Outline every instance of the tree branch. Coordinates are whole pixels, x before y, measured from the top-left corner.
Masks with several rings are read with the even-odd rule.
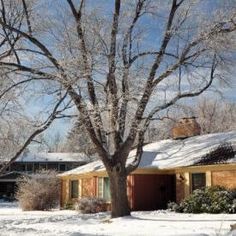
[[[20,81],[20,82],[15,83],[3,91],[0,95],[0,99],[9,92],[16,87],[25,83],[27,83],[34,80],[38,80],[47,79],[47,78],[38,77],[40,78],[32,78]]]
[[[127,113],[128,100],[129,88],[128,81],[129,73],[129,69],[133,62],[131,59],[132,41],[132,33],[136,23],[140,17],[144,4],[146,0],[139,0],[136,5],[136,8],[135,15],[130,26],[129,27],[124,37],[122,51],[122,55],[124,67],[123,71],[122,84],[122,101],[119,116],[119,134],[122,139],[123,139],[125,131],[125,125]],[[127,54],[127,49],[129,43],[129,51]]]
[[[126,167],[127,173],[128,174],[129,174],[136,169],[139,165],[142,158],[143,151],[144,137],[146,129],[144,130],[145,129],[141,130],[138,134],[139,138],[138,139],[138,145],[137,145],[135,157],[133,161]]]
[[[170,40],[172,35],[171,29],[175,14],[179,6],[177,5],[176,4],[176,0],[173,0],[166,27],[164,35],[159,52],[156,57],[154,62],[152,66],[145,86],[144,92],[139,102],[139,104],[133,120],[129,134],[122,148],[126,148],[126,146],[132,146],[133,143],[135,139],[137,132],[137,128],[141,121],[144,111],[152,93],[154,88],[153,81],[155,77],[156,72],[159,67],[165,53],[165,51]]]
[[[120,7],[121,3],[120,0],[116,0],[115,2],[115,6],[112,25],[110,46],[109,61],[109,71],[107,77],[107,84],[109,89],[108,98],[108,102],[110,99],[111,103],[111,125],[112,135],[113,140],[115,145],[115,150],[119,146],[120,140],[119,132],[117,131],[118,127],[117,123],[118,121],[118,104],[117,91],[117,87],[115,75],[116,63],[115,64],[116,58],[116,39],[118,31],[119,16],[120,12]]]
[[[27,25],[28,27],[28,31],[30,36],[32,36],[32,29],[30,19],[28,10],[25,0],[22,0],[23,7],[25,12]]]
[[[77,24],[76,28],[80,44],[80,47],[82,52],[82,56],[83,60],[82,60],[84,68],[87,81],[87,87],[90,100],[93,106],[95,111],[94,114],[94,120],[96,124],[95,129],[96,132],[99,137],[100,141],[104,143],[106,142],[106,137],[105,139],[102,121],[99,111],[99,106],[97,97],[95,91],[94,83],[92,78],[91,71],[88,58],[88,53],[85,42],[84,32],[83,32],[81,19],[82,15],[82,9],[84,4],[84,0],[81,0],[79,8],[79,10],[77,11],[74,4],[72,0],[67,0],[68,3],[70,7],[72,13],[74,17]]]
[[[3,66],[9,67],[12,68],[12,67],[18,69],[20,71],[27,72],[40,76],[47,77],[49,79],[55,79],[55,76],[52,75],[45,72],[41,71],[37,69],[32,68],[22,65],[17,64],[15,63],[11,63],[0,61],[0,65]]]
[[[108,151],[106,148],[106,142],[105,144],[103,143],[102,142],[95,132],[96,129],[95,129],[90,117],[87,108],[86,110],[86,105],[83,103],[82,98],[79,94],[78,95],[71,85],[68,88],[68,92],[70,96],[74,102],[80,113],[80,116],[81,120],[84,124],[88,132],[91,139],[96,147],[97,147],[98,153],[100,157],[106,166],[108,166],[108,164],[106,164],[110,162],[109,154],[108,156]],[[105,149],[104,147],[105,145]]]
[[[152,110],[146,120],[150,120],[156,113],[161,111],[169,107],[174,104],[179,100],[183,98],[189,97],[193,97],[197,96],[201,94],[205,91],[211,86],[214,79],[214,73],[217,65],[216,56],[214,56],[212,63],[211,71],[210,74],[210,78],[207,84],[202,88],[198,91],[194,92],[179,93],[177,96],[172,99],[167,103],[162,105],[163,106],[158,106],[158,107]]]
[[[0,168],[0,173],[2,173],[17,159],[30,144],[35,137],[42,133],[47,129],[49,128],[49,127],[56,118],[56,116],[58,113],[58,109],[67,96],[67,91],[65,94],[58,102],[55,106],[52,112],[45,123],[39,128],[34,131],[28,138],[22,146],[11,159]]]
[[[7,24],[0,18],[0,25],[1,25],[6,28],[13,32],[17,33],[18,34],[27,39],[42,51],[44,52],[43,56],[44,54],[58,70],[63,71],[62,67],[59,65],[58,61],[54,58],[52,54],[47,48],[47,47],[34,37],[24,32],[19,29],[17,29]]]

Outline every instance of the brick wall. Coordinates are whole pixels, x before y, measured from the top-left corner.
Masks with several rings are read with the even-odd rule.
[[[60,203],[61,207],[63,207],[65,203],[66,203],[68,199],[67,188],[67,180],[61,180],[61,188]]]
[[[176,177],[176,202],[179,203],[185,198],[185,182],[184,180],[180,178],[180,174],[177,174]]]
[[[175,124],[171,131],[173,140],[174,139],[183,138],[191,137],[197,135],[198,135],[201,133],[201,129],[199,125],[195,119],[196,118],[182,118]]]
[[[86,178],[82,179],[82,197],[95,196],[94,180],[93,178]]]
[[[236,188],[236,171],[213,171],[212,174],[212,184],[213,186],[218,185],[223,186],[227,188]]]

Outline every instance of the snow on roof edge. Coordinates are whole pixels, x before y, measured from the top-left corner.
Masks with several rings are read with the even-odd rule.
[[[30,152],[29,153],[25,153],[23,154],[19,157],[17,159],[15,162],[89,162],[89,160],[93,157],[90,157],[83,153],[68,153],[50,152],[42,152],[38,153]]]

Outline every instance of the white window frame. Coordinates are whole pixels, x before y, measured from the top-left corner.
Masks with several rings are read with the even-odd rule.
[[[104,179],[107,178],[109,179],[109,177],[105,177],[107,176],[103,177],[98,177],[97,186],[97,197],[105,199],[104,198]],[[102,180],[101,185],[101,191],[99,188],[99,182],[100,178]],[[112,200],[107,200],[105,201],[109,202]]]
[[[204,174],[205,176],[205,188],[207,185],[207,181],[206,177],[207,179],[206,172],[193,172],[192,174],[191,172],[190,178],[191,176],[190,181],[191,179],[190,186],[190,193],[193,193],[194,189],[193,191],[193,175],[196,174]]]
[[[98,177],[97,186],[97,195],[99,198],[103,198],[104,196],[104,177]],[[101,182],[101,189],[99,189],[99,180],[103,180]],[[101,192],[101,196],[100,194]]]

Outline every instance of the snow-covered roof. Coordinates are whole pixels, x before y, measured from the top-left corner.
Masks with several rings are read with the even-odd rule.
[[[204,156],[221,145],[225,143],[231,144],[236,150],[236,131],[230,131],[232,132],[210,134],[198,136],[193,137],[182,140],[171,140],[173,139],[164,140],[145,145],[143,148],[143,153],[139,168],[149,168],[166,169],[196,165]],[[83,166],[82,166],[66,172],[60,175],[61,176],[76,174],[80,174],[87,173],[95,171],[101,171],[105,169],[101,161],[96,161]],[[127,161],[127,164],[131,163],[135,155],[135,150],[132,150]],[[236,156],[226,161],[230,163],[236,162]]]
[[[90,159],[86,154],[82,153],[52,153],[48,152],[36,153],[27,152],[20,156],[16,161],[17,162],[89,162]]]

